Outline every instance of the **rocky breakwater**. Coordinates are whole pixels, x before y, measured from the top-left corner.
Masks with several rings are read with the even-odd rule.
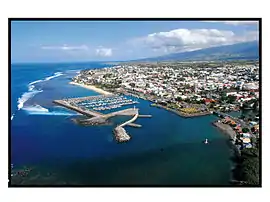
[[[129,136],[124,128],[120,126],[116,126],[118,127],[114,128],[114,130],[113,130],[116,141],[120,143],[123,142],[125,142],[129,141],[131,137]]]
[[[79,119],[77,118],[73,119],[73,123],[74,122],[77,124],[88,126],[104,125],[111,125],[111,122],[110,122],[102,117],[93,117],[89,119],[89,118],[84,119],[86,118]]]

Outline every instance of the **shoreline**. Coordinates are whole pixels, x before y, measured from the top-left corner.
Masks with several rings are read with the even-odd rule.
[[[185,114],[179,111],[172,109],[169,108],[158,104],[151,104],[152,108],[153,107],[161,108],[174,113],[182,117],[187,118],[197,117],[202,116],[210,115],[213,113],[209,112],[196,113],[192,114]]]
[[[215,120],[212,124],[228,136],[231,138],[229,139],[234,139],[236,138],[236,134],[234,130],[229,126],[220,122],[216,121]]]
[[[185,118],[190,118],[204,116],[208,115],[212,115],[213,113],[209,111],[205,112],[189,114],[186,114],[182,112],[178,111],[177,110],[166,107],[159,104],[156,104],[152,99],[144,97],[140,95],[136,95],[132,93],[128,92],[130,93],[125,92],[121,92],[121,94],[127,95],[130,96],[137,97],[144,100],[151,102],[153,103],[149,106],[154,107],[161,108],[170,112],[174,113],[179,116]]]
[[[68,82],[70,83],[68,84],[75,85],[91,90],[104,95],[113,95],[113,93],[111,93],[102,89],[96,87],[92,85],[87,85],[78,83],[71,81],[72,82]]]
[[[241,152],[239,148],[235,143],[236,135],[235,131],[229,126],[220,122],[216,121],[212,122],[212,124],[215,127],[222,133],[229,138],[228,143],[229,141],[229,147],[233,153],[232,152],[231,161],[232,165],[231,170],[231,175],[230,184],[235,185],[241,185],[241,182],[238,176],[239,170],[239,165],[240,165],[238,160],[241,156]]]

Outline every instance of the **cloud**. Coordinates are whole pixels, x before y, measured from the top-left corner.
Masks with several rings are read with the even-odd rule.
[[[225,21],[224,23],[226,24],[237,25],[257,25],[259,21]]]
[[[258,40],[258,31],[246,32],[241,35],[236,35],[233,31],[212,29],[176,29],[167,32],[163,32],[153,33],[148,35],[144,37],[138,38],[133,41],[133,44],[137,46],[142,45],[145,47],[149,47],[155,51],[162,51],[166,53],[173,52],[179,52],[197,50],[199,49],[211,47],[223,45],[227,45],[237,43]]]
[[[258,25],[258,22],[260,21],[236,21],[232,20],[230,21],[203,21],[206,22],[221,23],[232,25],[238,26],[239,25]]]
[[[104,57],[108,57],[112,56],[112,49],[110,48],[105,48],[99,47],[101,48],[97,48],[96,51],[96,55],[99,56]]]
[[[68,51],[81,50],[85,50],[85,51],[89,49],[87,45],[73,46],[69,46],[65,44],[61,46],[41,46],[41,49],[48,50],[59,50]]]

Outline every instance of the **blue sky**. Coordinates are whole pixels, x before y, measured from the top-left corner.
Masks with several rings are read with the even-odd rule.
[[[11,26],[11,57],[13,63],[20,62],[61,62],[84,61],[104,61],[127,60],[157,56],[178,52],[190,51],[217,46],[237,43],[256,40],[258,39],[258,26],[257,22],[247,21],[153,21],[12,21]]]

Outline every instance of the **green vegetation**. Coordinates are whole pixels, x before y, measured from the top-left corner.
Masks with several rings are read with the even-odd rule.
[[[248,185],[259,185],[260,181],[259,180],[260,175],[259,172],[259,152],[257,148],[255,147],[256,148],[252,148],[248,149],[246,148],[241,151],[241,162],[240,167],[241,171],[240,176],[241,176],[241,180],[245,181]]]
[[[232,95],[229,95],[227,99],[228,103],[232,104],[236,101],[237,97]]]
[[[103,89],[114,89],[122,87],[120,86],[122,85],[116,83],[114,84],[95,84],[96,87]]]
[[[178,109],[179,107],[179,106],[173,103],[171,103],[167,105],[168,107],[174,109]]]
[[[242,132],[245,133],[249,132],[249,129],[248,128],[244,128],[243,127]]]

